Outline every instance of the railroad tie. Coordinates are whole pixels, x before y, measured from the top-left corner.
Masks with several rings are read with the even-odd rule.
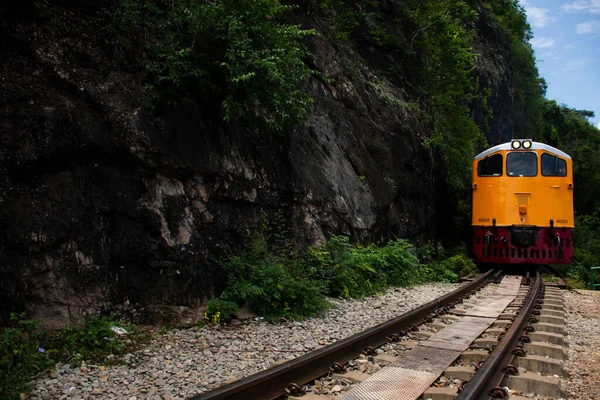
[[[469,347],[471,343],[495,322],[497,318],[511,302],[515,301],[521,282],[521,276],[505,276],[495,292],[488,298],[465,312],[462,317],[451,325],[437,332],[401,357],[393,364],[382,369],[374,374],[343,396],[341,400],[415,400],[436,381],[439,376]]]

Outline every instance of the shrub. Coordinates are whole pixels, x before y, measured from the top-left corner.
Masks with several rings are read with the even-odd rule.
[[[334,236],[319,250],[312,249],[308,254],[310,258],[319,262],[318,275],[312,275],[322,281],[326,281],[325,292],[329,295],[350,298],[359,298],[383,292],[390,285],[402,286],[414,284],[418,281],[417,276],[419,262],[414,253],[414,249],[406,240],[398,239],[389,242],[386,246],[380,247],[373,244],[365,246],[351,245],[347,236]]]
[[[359,298],[383,292],[387,286],[385,274],[379,272],[384,268],[385,259],[381,258],[377,249],[373,245],[365,247],[359,246],[351,247],[346,251],[340,254],[338,260],[333,266],[334,275],[330,287],[329,295],[343,297]]]
[[[469,258],[460,253],[446,260],[434,261],[431,245],[426,252],[420,248],[420,254],[428,254],[432,261],[423,268],[413,246],[408,241],[401,239],[392,240],[384,246],[368,245],[352,245],[347,236],[334,236],[323,246],[312,246],[301,256],[291,249],[291,244],[282,233],[282,222],[270,223],[265,218],[260,228],[249,240],[244,250],[240,254],[230,256],[224,264],[229,273],[228,285],[219,298],[210,300],[205,318],[214,323],[227,322],[238,306],[246,303],[257,313],[271,320],[282,317],[295,319],[318,314],[329,307],[324,295],[347,298],[358,298],[383,293],[389,285],[400,286],[412,285],[424,281],[454,282],[460,272],[474,272],[475,266]]]
[[[207,309],[205,313],[204,318],[207,322],[214,324],[226,323],[230,321],[235,313],[239,310],[239,306],[235,302],[227,301],[217,298],[213,299],[210,299],[207,304]]]
[[[30,389],[29,383],[32,378],[52,365],[53,361],[43,347],[43,331],[39,330],[40,325],[38,321],[26,320],[24,314],[14,314],[10,316],[10,326],[2,329],[0,333],[0,393],[8,399],[19,399],[19,394]]]
[[[86,319],[82,326],[69,326],[65,328],[53,338],[54,342],[53,347],[64,350],[62,356],[69,358],[73,364],[78,364],[82,361],[90,359],[94,360],[98,360],[109,354],[118,353],[121,351],[121,343],[117,338],[115,332],[111,329],[116,323],[112,317],[105,317],[93,316]]]
[[[333,34],[334,39],[338,41],[349,41],[353,30],[359,26],[359,24],[355,10],[349,5],[342,0],[324,0],[318,3],[324,15],[324,19],[329,26]]]
[[[290,268],[282,263],[278,258],[271,255],[262,260],[255,260],[247,257],[247,253],[241,253],[243,255],[231,257],[227,265],[229,272],[229,284],[220,299],[236,302],[238,304],[248,303],[254,312],[271,320],[282,317],[295,319],[319,313],[327,308],[327,303],[318,285],[310,279],[296,277],[291,273]]]
[[[367,246],[354,246],[344,253],[335,266],[335,274],[331,288],[331,295],[354,298],[367,296],[383,292],[389,285],[400,286],[405,286],[414,284],[418,282],[418,273],[419,261],[415,255],[412,245],[405,240],[397,239],[389,242],[386,246],[378,247],[372,244]]]
[[[560,275],[562,277],[566,278],[567,287],[570,289],[588,289],[590,284],[590,266],[594,266],[593,261],[596,257],[588,253],[588,250],[575,247],[575,253],[576,257],[573,258],[573,263],[569,265],[558,265],[554,266],[556,270]],[[597,284],[600,279],[598,274],[595,279]]]
[[[466,249],[462,248],[455,249],[449,254],[442,252],[435,255],[431,244],[427,244],[418,252],[421,254],[423,262],[421,269],[421,280],[426,282],[428,281],[452,283],[457,281],[458,277],[462,274],[472,274],[477,272],[477,267],[470,257],[466,255]],[[457,254],[450,256],[453,252]]]
[[[387,261],[386,263],[387,267],[385,270],[387,277],[387,282],[389,285],[402,286],[412,285],[418,283],[418,274],[420,263],[415,253],[414,247],[407,241],[403,239],[397,239],[389,242],[382,250],[383,255]]]
[[[230,256],[223,264],[229,275],[227,287],[218,299],[222,301],[241,305],[247,303],[254,312],[271,320],[283,317],[295,319],[316,314],[326,309],[329,304],[325,299],[323,285],[316,281],[320,269],[299,257],[288,235],[282,215],[277,214],[270,222],[265,214],[260,228],[253,233],[243,251],[239,254]],[[316,257],[318,252],[309,253]]]
[[[310,246],[294,266],[293,271],[294,276],[301,277],[312,280],[322,293],[327,294],[331,293],[331,284],[335,279],[335,272],[330,253],[320,246]]]

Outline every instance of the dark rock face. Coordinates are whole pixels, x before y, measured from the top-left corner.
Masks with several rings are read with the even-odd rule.
[[[489,122],[489,128],[484,130],[490,145],[495,145],[507,142],[511,140],[515,131],[514,121],[515,109],[515,102],[513,90],[514,80],[510,63],[510,39],[507,33],[493,26],[486,14],[481,14],[476,24],[476,35],[474,45],[474,51],[480,55],[477,59],[476,72],[483,86],[491,89],[491,95],[488,100],[488,104],[493,117]],[[484,128],[487,111],[475,104],[474,109],[474,119]]]
[[[361,240],[384,240],[394,235],[419,240],[434,235],[434,172],[430,154],[421,146],[425,128],[409,109],[388,103],[372,85],[357,85],[343,64],[346,57],[321,34],[314,38],[314,66],[336,82],[332,85],[313,78],[309,86],[315,100],[307,125],[287,137],[267,137],[244,131],[241,127],[211,121],[193,101],[184,99],[171,109],[159,110],[157,118],[150,118],[140,106],[140,83],[143,72],[128,71],[107,55],[110,44],[104,41],[97,21],[68,2],[59,8],[40,2],[19,10],[19,17],[0,19],[0,252],[0,314],[23,309],[50,327],[60,326],[101,310],[154,305],[200,306],[224,287],[224,275],[215,258],[225,249],[235,249],[260,223],[263,213],[282,212],[300,246],[324,241],[330,234],[345,234]],[[404,91],[390,84],[386,89],[402,100]],[[365,66],[361,72],[367,79],[372,72]]]

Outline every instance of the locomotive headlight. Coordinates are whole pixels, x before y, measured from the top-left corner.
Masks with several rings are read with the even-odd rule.
[[[519,149],[521,146],[521,142],[519,141],[512,141],[511,146],[514,149]]]
[[[523,142],[522,145],[524,149],[528,149],[531,148],[532,144],[533,143],[529,140],[527,140]]]

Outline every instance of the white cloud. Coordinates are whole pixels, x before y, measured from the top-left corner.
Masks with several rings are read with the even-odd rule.
[[[548,51],[541,54],[541,55],[543,58],[539,61],[543,61],[547,59],[551,59],[559,62],[560,58],[557,53],[556,53],[552,51]]]
[[[530,6],[529,7],[527,3],[523,3],[526,9],[526,12],[532,26],[541,28],[549,25],[557,20],[549,15],[549,9],[541,8]]]
[[[570,13],[580,12],[581,11],[596,14],[600,14],[600,0],[578,0],[566,3],[562,5],[562,9]]]
[[[563,47],[566,49],[572,49],[576,47],[576,46],[572,44],[568,44]]]
[[[565,64],[562,69],[564,73],[575,73],[579,72],[585,68],[586,66],[590,64],[590,60],[588,59],[582,59],[571,62]]]
[[[531,39],[530,43],[531,43],[533,47],[542,48],[549,48],[553,47],[555,43],[555,39],[544,37],[538,37],[540,38],[535,38]]]
[[[576,33],[579,34],[586,34],[595,33],[596,31],[600,31],[600,20],[591,20],[586,22],[578,24],[576,27]]]

